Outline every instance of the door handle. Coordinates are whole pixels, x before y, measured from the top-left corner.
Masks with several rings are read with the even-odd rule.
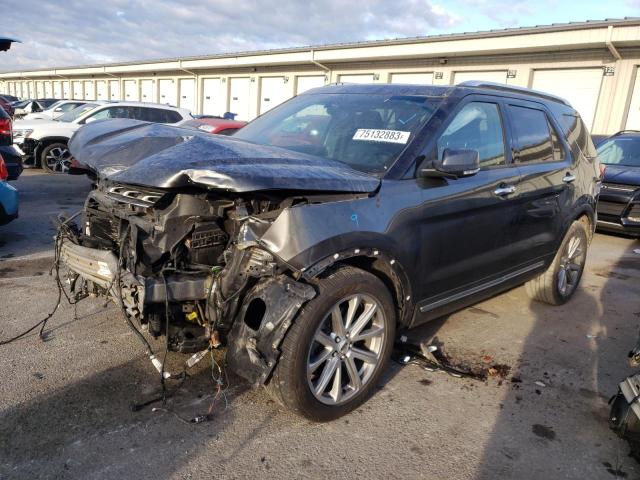
[[[506,196],[515,193],[516,189],[516,187],[512,185],[504,185],[500,186],[494,190],[494,194],[497,196]]]
[[[565,183],[571,183],[576,180],[576,176],[568,172],[567,172],[563,178],[562,181]]]

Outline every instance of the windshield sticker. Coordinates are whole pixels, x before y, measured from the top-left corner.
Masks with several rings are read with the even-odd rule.
[[[353,140],[381,142],[405,144],[407,143],[411,132],[405,131],[388,130],[378,129],[358,129],[352,138]]]

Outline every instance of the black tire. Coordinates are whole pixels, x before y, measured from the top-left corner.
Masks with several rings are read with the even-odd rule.
[[[566,303],[576,291],[583,273],[589,241],[589,234],[586,223],[582,221],[574,221],[568,230],[551,264],[546,271],[525,284],[528,295],[534,300],[553,305],[560,305]],[[573,258],[569,258],[569,251],[573,246],[574,239],[578,239],[579,243],[578,249],[580,250]],[[560,276],[563,269],[565,279],[572,278],[571,284],[567,279],[567,288],[562,290]]]
[[[316,281],[318,295],[304,306],[282,343],[282,354],[267,387],[269,394],[283,406],[313,421],[330,421],[349,413],[360,405],[370,396],[387,364],[392,350],[395,336],[396,310],[390,293],[382,281],[372,274],[356,268],[344,266],[334,271],[326,277]],[[360,298],[374,299],[376,306],[376,318],[370,322],[379,322],[383,317],[384,327],[384,339],[378,345],[379,362],[372,366],[368,378],[359,389],[348,390],[343,403],[329,405],[320,401],[312,391],[312,381],[307,377],[313,351],[318,333],[328,319],[329,312],[347,298],[355,299]],[[321,376],[330,361],[337,361],[342,375],[337,382],[334,373],[332,385],[334,389],[346,381],[346,390],[352,382],[350,370],[347,365],[349,359],[342,360],[329,358],[323,366]],[[354,327],[358,318],[364,318],[364,313],[354,313],[351,326]],[[366,323],[368,333],[377,328],[375,323]],[[365,372],[365,361],[355,368],[357,372]],[[331,356],[345,358],[342,354],[335,352]],[[354,340],[353,345],[358,349],[362,344]],[[351,356],[351,366],[356,364]],[[339,389],[342,395],[342,385]],[[345,335],[350,342],[349,335]]]
[[[45,146],[40,154],[40,163],[42,167],[47,173],[54,174],[58,174],[67,173],[71,162],[71,156],[66,143],[56,142]]]

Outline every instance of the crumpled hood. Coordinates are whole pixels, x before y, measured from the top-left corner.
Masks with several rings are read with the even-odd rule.
[[[380,184],[379,178],[352,169],[341,163],[276,147],[255,144],[230,137],[209,134],[192,129],[125,119],[114,119],[93,122],[79,129],[69,142],[69,148],[74,158],[82,165],[94,171],[98,176],[115,182],[161,188],[175,188],[196,184],[202,186],[240,192],[275,189],[348,192],[373,192]]]
[[[640,167],[621,166],[608,164],[606,167],[604,178],[604,182],[608,182],[620,184],[633,185],[638,185],[640,189]]]

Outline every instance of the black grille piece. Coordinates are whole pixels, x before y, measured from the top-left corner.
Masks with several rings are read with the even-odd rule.
[[[207,265],[213,265],[217,264],[219,258],[222,254],[226,245],[228,238],[227,234],[214,222],[209,222],[196,225],[191,237],[190,246],[190,257],[192,262]]]

